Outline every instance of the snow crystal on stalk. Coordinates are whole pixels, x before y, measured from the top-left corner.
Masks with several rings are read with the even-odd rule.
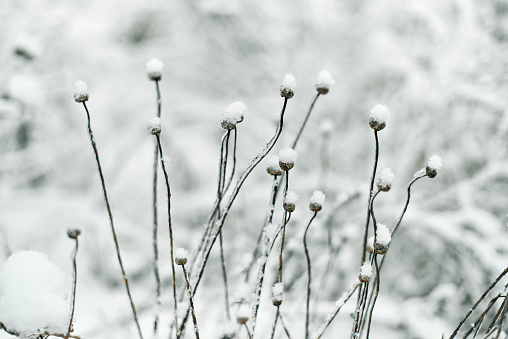
[[[322,70],[318,75],[315,86],[316,90],[321,94],[327,94],[329,91],[330,87],[334,85],[335,81],[332,76],[330,72],[326,70]]]
[[[83,81],[80,80],[75,82],[74,100],[79,103],[81,102],[85,102],[88,100],[89,96],[87,83]]]
[[[383,224],[382,224],[377,223],[377,228],[374,246],[375,251],[379,254],[385,254],[391,241],[391,234],[387,227]]]
[[[389,109],[385,106],[380,104],[376,104],[370,111],[369,124],[371,128],[377,131],[379,131],[385,128],[387,120],[390,116]]]
[[[161,119],[157,117],[153,117],[148,119],[148,132],[151,134],[159,134],[161,131]]]
[[[324,205],[325,200],[325,196],[323,192],[319,190],[315,190],[310,198],[309,209],[314,212],[319,212],[322,208],[323,203]]]
[[[385,191],[385,192],[389,191],[391,187],[394,180],[395,176],[393,172],[390,168],[384,168],[384,169],[380,171],[376,184],[377,184],[377,188],[381,191]]]
[[[266,161],[266,168],[267,172],[271,175],[281,175],[282,173],[282,171],[279,165],[279,158],[277,155],[273,155],[269,157],[268,157]]]
[[[437,174],[437,173],[442,167],[442,158],[434,154],[430,158],[427,164],[426,169],[426,173],[429,177],[430,178],[434,178]]]
[[[288,99],[292,98],[294,96],[294,92],[296,85],[296,81],[295,77],[291,74],[286,74],[280,87],[280,93],[281,97],[284,97]]]
[[[279,165],[283,171],[288,171],[292,168],[293,168],[297,158],[297,153],[294,149],[290,148],[281,149],[278,155],[279,159]]]
[[[284,288],[283,283],[279,283],[281,282],[274,284],[272,288],[272,301],[274,306],[280,306],[282,302],[283,298],[283,292]]]
[[[188,257],[188,251],[183,248],[177,248],[174,252],[175,259],[175,263],[178,265],[184,265],[187,263]]]
[[[370,262],[364,262],[364,263],[360,268],[359,280],[363,282],[369,282],[372,275],[373,270],[371,265]]]
[[[299,195],[292,191],[287,191],[286,195],[284,198],[283,204],[283,208],[288,212],[293,212],[295,209],[295,205],[299,198]]]
[[[44,332],[55,333],[66,333],[70,315],[70,302],[68,296],[70,289],[69,281],[66,276],[55,264],[51,262],[45,254],[34,251],[21,251],[11,255],[3,265],[0,271],[0,320],[8,330],[14,331],[23,336],[39,334]]]
[[[238,309],[236,313],[236,319],[239,324],[243,324],[247,323],[248,320],[250,315],[250,310],[247,304],[242,304]]]
[[[247,108],[245,104],[241,101],[237,101],[230,104],[222,115],[221,120],[221,125],[224,129],[231,130],[237,127],[235,126],[244,120],[244,115]]]
[[[156,58],[151,58],[146,64],[146,70],[148,79],[154,81],[158,81],[162,79],[163,70],[164,64],[160,59]]]

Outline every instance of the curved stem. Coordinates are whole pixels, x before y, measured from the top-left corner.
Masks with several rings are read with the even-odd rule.
[[[306,313],[305,334],[305,339],[309,339],[309,310],[310,304],[311,282],[311,262],[306,239],[309,228],[312,222],[317,215],[316,211],[311,218],[308,224],[304,233],[303,240],[304,249],[307,263],[307,271],[308,279],[307,286],[306,309]]]
[[[75,242],[75,248],[72,255],[73,259],[73,287],[71,299],[71,312],[68,329],[67,333],[67,337],[70,337],[70,334],[72,330],[72,326],[75,309],[76,290],[77,286],[77,264],[76,259],[79,246],[78,238],[77,236],[74,238]]]
[[[179,334],[178,327],[177,303],[176,282],[176,278],[174,258],[173,229],[172,225],[171,210],[171,193],[168,174],[166,170],[162,147],[159,134],[155,134],[158,145],[163,173],[164,175],[167,192],[167,199],[168,219],[168,223],[170,242],[171,265],[172,269],[173,294],[174,304],[174,322],[177,335]]]
[[[118,260],[124,281],[124,283],[130,303],[133,314],[134,319],[138,332],[140,339],[144,339],[143,338],[138,318],[137,313],[131,293],[127,276],[124,267],[123,262],[121,257],[119,244],[114,225],[113,217],[108,197],[104,178],[96,144],[91,126],[90,114],[87,107],[85,102],[82,103],[84,107],[87,115],[88,125],[88,131],[90,139],[95,156],[97,164],[107,210],[110,221],[110,225],[112,233]]]

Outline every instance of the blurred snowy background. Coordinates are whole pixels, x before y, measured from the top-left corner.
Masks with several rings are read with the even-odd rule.
[[[314,83],[318,72],[327,68],[338,83],[318,101],[297,149],[299,155],[289,188],[301,196],[288,228],[287,291],[282,308],[297,339],[303,337],[306,277],[301,235],[311,214],[306,201],[317,187],[327,194],[326,214],[336,200],[359,190],[363,195],[325,224],[324,213],[313,226],[309,238],[314,273],[312,333],[319,327],[329,309],[358,273],[366,198],[375,142],[368,124],[368,110],[378,102],[389,106],[392,116],[381,136],[380,168],[389,167],[397,174],[392,191],[376,199],[378,219],[392,228],[404,204],[406,184],[434,152],[443,158],[444,170],[434,179],[423,179],[413,186],[412,202],[387,260],[373,322],[372,338],[437,338],[449,333],[490,282],[506,267],[508,250],[506,215],[508,211],[508,100],[508,1],[439,0],[425,1],[292,0],[276,1],[125,1],[3,0],[0,9],[0,264],[10,253],[29,249],[43,252],[70,276],[73,242],[65,236],[69,227],[81,227],[75,333],[90,338],[134,338],[136,334],[115,254],[93,153],[90,147],[83,108],[72,100],[75,80],[86,80],[90,90],[89,108],[116,221],[122,251],[146,338],[150,338],[153,318],[151,183],[153,139],[146,131],[146,119],[156,114],[154,83],[146,79],[145,63],[156,55],[166,64],[161,87],[163,99],[163,145],[171,158],[172,210],[176,246],[195,249],[215,197],[220,137],[220,115],[231,101],[243,100],[249,109],[238,131],[238,170],[242,171],[273,134],[282,103],[277,89],[285,73],[294,73],[298,84],[295,97],[289,101],[283,133],[273,152],[290,145],[315,94]],[[271,182],[262,163],[247,180],[224,227],[225,248],[232,295],[244,293],[242,269],[250,257],[265,216]],[[218,250],[214,250],[195,301],[202,338],[218,338],[226,324]],[[161,273],[164,281],[162,333],[167,333],[172,317],[171,285],[163,181],[160,185]],[[271,257],[256,336],[268,338],[275,311],[268,290],[275,280],[276,259]],[[348,337],[354,300],[340,314],[324,338]],[[327,120],[334,125],[327,135],[320,126]],[[321,279],[327,265],[332,265],[325,278]]]

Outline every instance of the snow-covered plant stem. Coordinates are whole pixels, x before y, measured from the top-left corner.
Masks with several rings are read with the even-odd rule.
[[[492,308],[499,298],[503,297],[501,293],[500,293],[493,298],[492,298],[486,308],[475,321],[476,322],[472,323],[468,331],[464,334],[463,338],[467,338],[474,330],[475,332],[475,336],[479,330],[482,323],[490,309]],[[497,313],[492,322],[489,326],[486,331],[486,334],[492,334],[491,330],[494,329],[493,325],[497,319],[498,314]],[[504,304],[504,302],[499,310],[499,311],[503,308]],[[506,301],[506,297],[504,296],[504,297]]]
[[[171,265],[172,269],[173,294],[174,300],[174,328],[176,329],[177,337],[179,333],[178,330],[177,299],[176,286],[175,271],[174,256],[173,231],[171,215],[171,193],[168,174],[166,170],[164,156],[159,133],[155,134],[159,151],[159,155],[161,160],[161,165],[165,180],[167,192],[168,223],[170,242]]]
[[[307,286],[306,309],[306,313],[305,334],[305,339],[309,339],[309,312],[310,304],[311,282],[311,262],[307,244],[307,234],[311,224],[317,215],[318,212],[315,212],[311,218],[306,228],[303,238],[303,242],[304,248],[307,264],[307,273],[308,277]]]
[[[96,144],[91,126],[90,115],[87,107],[85,102],[82,102],[85,109],[87,115],[88,125],[88,131],[91,143],[95,156],[98,168],[100,178],[103,190],[104,198],[110,221],[110,224],[118,260],[121,270],[128,297],[129,298],[134,319],[138,332],[140,339],[143,339],[143,337],[138,319],[137,313],[133,299],[131,293],[127,276],[124,267],[122,259],[118,240],[114,225],[113,217],[107,193],[105,181]]]
[[[283,259],[283,252],[285,237],[285,232],[286,226],[288,222],[288,214],[290,219],[291,214],[290,212],[284,211],[282,232],[281,235],[281,241],[279,251],[279,268],[278,266],[279,274],[278,280],[281,284],[282,283],[282,279]],[[286,197],[288,190],[288,184],[289,176],[288,178],[289,171],[285,171],[285,176],[286,178],[285,182],[284,197]]]
[[[497,284],[508,272],[508,266],[496,279],[486,290],[482,295],[477,301],[472,308],[470,308],[466,315],[464,317],[460,322],[458,326],[455,329],[449,338],[449,339],[453,339],[456,335],[467,319],[472,313],[486,297],[490,292]]]
[[[157,186],[159,154],[157,141],[155,139],[154,150],[153,175],[153,237],[152,235],[153,243],[153,250],[154,254],[153,263],[154,275],[156,284],[154,325],[154,336],[156,336],[158,329],[159,315],[161,303],[161,284],[159,270],[159,259],[158,236],[158,220],[157,197]],[[157,117],[161,118],[161,108],[162,100],[158,80],[155,81],[157,100]]]
[[[75,240],[75,247],[72,255],[73,267],[73,281],[71,299],[71,312],[67,334],[67,337],[69,337],[72,330],[72,326],[75,308],[76,291],[77,281],[77,263],[76,259],[79,246],[78,237],[82,231],[76,229],[72,229],[68,231],[68,237]]]
[[[193,301],[192,291],[190,283],[189,278],[185,265],[181,265],[185,279],[189,297],[190,308],[193,321],[196,339],[199,339],[199,333],[197,319],[195,313],[195,309]]]
[[[212,238],[204,252],[204,256],[200,261],[196,273],[197,279],[193,291],[194,296],[204,273],[204,270],[214,244],[217,238],[219,233],[222,228],[232,206],[242,186],[247,178],[253,170],[265,157],[272,149],[279,138],[283,128],[284,116],[287,105],[288,98],[284,98],[283,106],[280,115],[279,122],[274,135],[266,145],[263,150],[259,152],[244,171],[238,180],[229,197],[221,217],[215,224],[215,229],[211,231]],[[182,332],[189,314],[189,309],[188,309],[182,323],[178,338],[180,338]]]

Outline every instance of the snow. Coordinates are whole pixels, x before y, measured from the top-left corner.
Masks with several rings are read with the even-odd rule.
[[[273,155],[266,158],[266,168],[267,172],[271,175],[281,175],[282,173],[282,171],[279,164],[279,158],[277,155]]]
[[[20,251],[11,255],[3,265],[0,271],[0,320],[9,330],[14,331],[22,335],[28,335],[46,332],[53,333],[66,333],[70,317],[70,300],[69,296],[70,286],[67,276],[55,264],[51,262],[45,254],[34,251]]]
[[[442,158],[435,154],[431,156],[427,164],[427,167],[433,170],[437,170],[435,171],[442,169]]]
[[[335,85],[335,81],[332,76],[330,72],[326,70],[322,70],[318,75],[315,86],[316,90],[322,94],[327,94],[331,86]]]
[[[333,130],[335,127],[335,125],[333,121],[329,119],[323,119],[323,120],[319,126],[319,131],[323,134],[328,134],[333,131]]]
[[[284,77],[284,78],[280,87],[280,95],[289,99],[293,97],[294,95],[294,91],[296,87],[296,80],[294,76],[293,75],[288,73]]]
[[[146,68],[147,76],[150,80],[155,81],[161,80],[162,78],[164,64],[160,59],[156,58],[151,58],[146,64]]]
[[[320,204],[320,205],[324,204],[325,200],[325,195],[322,191],[318,190],[314,191],[310,199],[310,202],[316,204]]]
[[[284,203],[289,204],[296,204],[299,198],[299,195],[293,191],[287,191],[287,193],[285,197],[284,198]]]
[[[276,306],[277,306],[281,305],[283,298],[283,292],[284,288],[283,283],[279,282],[277,283],[275,283],[272,287],[272,303]]]
[[[374,236],[372,236],[367,239],[367,241],[366,248],[369,253],[372,253],[374,250]]]
[[[79,80],[75,82],[75,86],[74,99],[77,102],[83,102],[87,101],[89,96],[87,83],[83,81]]]
[[[376,238],[375,237],[376,244],[378,244],[382,246],[387,246],[390,244],[391,240],[391,234],[386,225],[378,223],[377,225]]]
[[[394,180],[395,176],[393,172],[390,168],[385,168],[381,170],[379,174],[376,182],[378,189],[382,191],[389,191]]]
[[[188,257],[188,251],[183,248],[178,248],[174,250],[175,261],[187,261]]]
[[[247,108],[245,104],[241,101],[237,101],[230,104],[222,115],[221,118],[221,126],[225,129],[231,130],[235,128],[237,124],[243,121],[245,112]]]
[[[279,164],[282,170],[287,170],[291,169],[294,165],[296,161],[297,157],[297,153],[294,149],[290,148],[281,149],[278,155],[279,159]]]
[[[251,312],[249,306],[245,304],[241,304],[235,313],[237,321],[239,324],[245,324],[248,320]]]
[[[161,132],[161,119],[157,117],[152,117],[148,119],[148,132],[151,134],[157,134]]]
[[[390,115],[388,108],[385,106],[380,104],[376,104],[371,110],[370,112],[369,123],[373,129],[378,130],[382,130],[386,125],[386,123]]]
[[[370,263],[371,262],[364,262],[364,264],[360,267],[360,271],[359,278],[361,281],[366,282],[370,281],[371,276],[373,271],[372,266]]]

